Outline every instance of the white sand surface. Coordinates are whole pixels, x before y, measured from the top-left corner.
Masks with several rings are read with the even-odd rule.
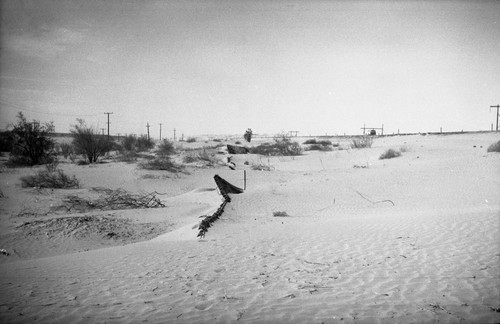
[[[0,268],[0,318],[2,323],[34,322],[49,323],[235,323],[496,323],[500,320],[500,262],[500,153],[486,153],[487,146],[500,139],[496,133],[477,133],[452,135],[402,136],[376,138],[371,149],[318,152],[309,151],[298,157],[261,157],[254,155],[234,155],[237,171],[221,167],[192,171],[190,175],[155,179],[142,177],[151,171],[138,170],[127,164],[109,164],[95,167],[97,174],[68,165],[68,171],[86,179],[85,187],[104,186],[98,181],[106,181],[108,187],[162,192],[167,207],[160,209],[113,211],[114,216],[152,224],[171,223],[162,234],[143,242],[102,248],[97,244],[81,252],[60,248],[65,243],[50,241],[58,252],[55,256],[40,250],[40,256],[2,257]],[[2,173],[2,222],[4,235],[16,233],[16,226],[25,218],[12,217],[20,203],[19,198],[44,204],[61,194],[35,195],[32,191],[11,185],[20,175],[16,173]],[[233,195],[221,218],[211,226],[203,239],[196,239],[199,216],[213,213],[221,202],[212,177],[217,174],[237,186],[243,187],[243,169],[247,174],[247,189],[243,194]],[[403,145],[407,149],[400,158],[379,161],[380,154],[389,148],[400,149]],[[270,164],[272,171],[253,171],[245,162]],[[19,239],[18,245],[34,246],[28,239]],[[275,211],[287,212],[288,217],[273,217]]]

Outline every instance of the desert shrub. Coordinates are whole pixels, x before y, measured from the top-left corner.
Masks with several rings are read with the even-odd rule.
[[[130,151],[131,151],[135,150],[137,141],[137,137],[136,136],[131,134],[126,136],[122,139],[122,146],[123,150]]]
[[[244,136],[243,136],[246,141],[250,143],[251,141],[251,140],[253,133],[251,129],[249,127],[244,134]]]
[[[306,140],[303,144],[317,144],[317,140],[315,139],[310,139]]]
[[[282,133],[274,136],[274,143],[264,143],[258,146],[254,147],[250,149],[250,153],[255,154],[277,156],[294,156],[302,154],[302,149],[298,143],[291,141],[291,138],[286,133]]]
[[[268,165],[260,164],[255,164],[251,166],[252,171],[253,170],[264,171],[270,171],[274,170],[274,168]]]
[[[75,176],[71,177],[65,174],[61,169],[57,169],[52,171],[47,168],[39,171],[34,175],[21,177],[22,188],[23,187],[52,188],[61,188],[65,189],[70,188],[79,188],[79,182]]]
[[[241,141],[235,141],[236,146],[237,145],[241,144]]]
[[[54,148],[56,143],[49,136],[55,130],[53,123],[46,123],[42,125],[39,121],[34,120],[29,123],[21,112],[17,116],[18,120],[10,133],[12,137],[12,147],[9,165],[13,166],[18,165],[30,165],[30,166],[42,164],[50,162],[54,157],[55,153]]]
[[[113,142],[105,135],[100,134],[92,127],[86,125],[85,121],[81,119],[77,119],[78,124],[74,125],[71,131],[73,138],[72,143],[75,153],[84,155],[90,163],[94,163],[98,162],[99,157],[103,156],[113,148]]]
[[[137,138],[136,145],[136,149],[138,152],[142,152],[147,151],[153,148],[155,145],[154,141],[146,136],[147,135],[141,135],[141,136]]]
[[[166,156],[175,154],[175,148],[173,142],[172,142],[167,139],[163,139],[163,140],[159,146],[157,153],[160,156]]]
[[[287,217],[290,216],[286,213],[288,212],[282,211],[275,211],[274,213],[273,211],[273,216],[276,217]]]
[[[203,150],[198,150],[189,152],[185,157],[184,155],[183,161],[186,163],[191,163],[200,161],[204,162],[209,166],[213,166],[217,164],[218,164],[219,160],[217,158],[215,153],[203,148]]]
[[[194,137],[190,137],[186,139],[186,142],[191,143],[196,142],[196,138]]]
[[[182,170],[182,166],[179,165],[173,162],[170,158],[166,157],[159,157],[139,163],[139,167],[144,169],[151,170],[161,170],[173,172],[177,172]]]
[[[322,141],[318,141],[317,145],[318,144],[325,146],[332,145],[332,142],[328,140],[320,140]]]
[[[382,154],[379,158],[380,159],[389,159],[401,156],[401,153],[398,151],[392,149],[388,149],[387,151]]]
[[[356,149],[365,148],[371,148],[373,142],[373,138],[368,136],[361,136],[363,137],[354,138],[352,139],[351,148],[358,148]]]
[[[312,144],[306,149],[309,150],[326,151],[330,151],[333,149],[330,146],[318,144]]]
[[[500,152],[500,141],[497,142],[492,144],[487,148],[487,152]]]

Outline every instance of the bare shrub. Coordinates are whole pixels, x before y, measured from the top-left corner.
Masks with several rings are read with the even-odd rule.
[[[109,140],[107,136],[99,134],[93,127],[87,126],[83,119],[77,119],[78,124],[74,125],[71,131],[73,135],[73,140],[72,144],[76,153],[84,155],[90,163],[96,163],[100,157],[105,155],[106,153],[110,151],[113,146],[112,140]]]
[[[312,150],[323,151],[331,151],[333,150],[332,147],[326,145],[316,144],[311,144],[307,149],[307,150],[312,151]]]
[[[277,156],[296,156],[302,154],[302,148],[297,142],[291,141],[291,137],[284,133],[280,133],[274,137],[274,143],[264,143],[258,146],[251,148],[250,151],[253,155],[254,154]]]
[[[141,135],[138,139],[137,137],[136,145],[136,149],[138,152],[142,152],[147,151],[153,148],[155,145],[154,141],[146,136],[147,135]]]
[[[487,148],[487,152],[500,152],[500,141],[497,142],[492,144]]]
[[[380,159],[389,159],[401,156],[401,153],[398,151],[392,149],[388,149],[387,151],[382,154],[379,158]]]
[[[139,163],[139,167],[144,169],[151,170],[160,170],[174,172],[178,172],[182,170],[182,166],[179,165],[170,160],[170,158],[166,157],[159,157]]]
[[[208,166],[214,166],[218,164],[219,163],[219,159],[217,158],[215,153],[205,148],[201,149],[203,150],[196,149],[198,150],[190,151],[183,159],[184,163],[190,163],[199,162],[199,161],[203,162]]]
[[[55,142],[48,136],[55,131],[53,123],[48,123],[42,124],[38,121],[34,120],[32,122],[28,122],[24,115],[20,111],[17,116],[18,120],[17,124],[13,125],[13,129],[10,133],[12,140],[12,144],[11,153],[9,161],[9,165],[13,166],[22,165],[28,165],[32,166],[46,163],[51,161],[56,153],[54,152]]]
[[[127,151],[133,151],[136,149],[137,137],[134,135],[126,135],[122,140],[122,148]]]
[[[73,160],[74,158],[73,156],[74,152],[73,147],[71,144],[67,143],[61,143],[59,146],[59,147],[64,158],[67,159],[68,157]]]
[[[175,154],[176,152],[173,142],[170,141],[166,139],[164,139],[159,146],[157,153],[160,156],[167,156]]]
[[[355,138],[352,139],[351,148],[361,149],[362,148],[371,148],[371,147],[373,143],[373,138],[368,136],[364,136]]]
[[[75,176],[71,177],[65,174],[62,170],[58,169],[54,171],[50,171],[46,169],[38,171],[35,175],[25,176],[21,178],[22,187],[50,188],[60,188],[64,189],[73,188],[79,188],[79,182]]]

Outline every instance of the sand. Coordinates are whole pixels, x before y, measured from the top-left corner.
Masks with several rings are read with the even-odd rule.
[[[88,196],[92,187],[122,188],[134,192],[159,192],[166,208],[89,212],[82,215],[123,219],[129,235],[119,232],[119,238],[108,237],[105,231],[86,236],[26,234],[15,227],[28,221],[83,216],[48,211],[67,194],[68,190],[43,191],[20,187],[19,176],[34,171],[27,169],[4,170],[0,175],[4,198],[0,198],[1,220],[0,247],[14,253],[0,258],[0,319],[2,323],[32,322],[51,323],[213,323],[427,323],[496,323],[500,321],[500,153],[486,153],[486,147],[500,139],[495,133],[468,133],[452,135],[418,135],[375,138],[372,148],[359,150],[309,151],[298,157],[262,157],[255,155],[233,155],[237,167],[234,171],[222,165],[210,168],[189,168],[190,174],[173,175],[167,172],[140,170],[135,164],[111,163],[92,166],[60,165],[69,174],[74,174],[82,181],[82,188],[69,191]],[[201,239],[196,237],[200,217],[214,212],[222,201],[213,180],[215,174],[243,188],[243,169],[247,175],[247,188],[243,194],[233,195],[222,216]],[[399,149],[404,146],[402,157],[379,161],[379,155],[389,148]],[[253,162],[270,165],[272,171],[256,171],[249,168]],[[286,212],[287,217],[273,217],[276,211]],[[17,215],[22,209],[33,211],[21,217]]]

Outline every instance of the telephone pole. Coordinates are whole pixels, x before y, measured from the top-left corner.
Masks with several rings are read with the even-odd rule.
[[[146,126],[147,128],[147,136],[148,142],[150,139],[150,135],[149,130],[150,126],[148,122]]]
[[[107,112],[103,113],[108,115],[107,118],[107,126],[108,124],[107,131],[107,135],[109,141],[110,131],[109,133],[110,128],[110,124],[109,117],[110,114],[113,114],[113,112]]]
[[[160,133],[159,138],[161,143],[161,135],[162,127],[162,123],[159,123],[160,127]]]
[[[174,130],[174,136],[173,140],[175,143],[176,139],[176,129],[174,128],[173,132]]]
[[[497,106],[490,106],[490,111],[492,107],[497,109],[496,114],[496,132],[500,131],[499,130],[499,124],[498,126],[499,118],[499,113],[500,105],[495,105]]]

